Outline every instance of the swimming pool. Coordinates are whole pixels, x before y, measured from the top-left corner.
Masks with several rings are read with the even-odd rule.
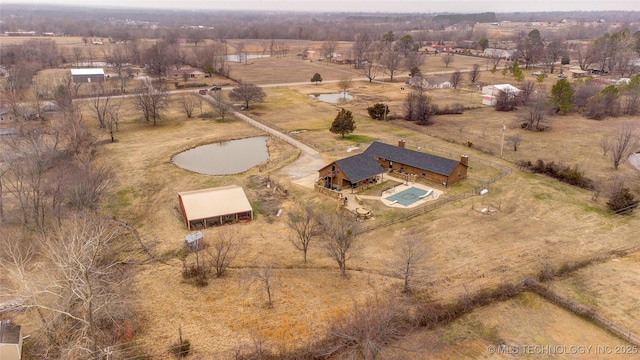
[[[406,207],[415,203],[423,199],[427,193],[431,191],[421,189],[414,187],[412,187],[391,196],[384,198],[388,201],[402,205]]]

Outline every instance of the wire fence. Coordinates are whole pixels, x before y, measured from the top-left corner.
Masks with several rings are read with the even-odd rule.
[[[556,293],[547,287],[530,278],[528,278],[523,281],[527,288],[535,293],[567,310],[568,310],[593,322],[599,326],[605,328],[620,338],[640,347],[640,337],[634,334],[629,330],[609,320],[597,313],[595,309],[588,307]]]

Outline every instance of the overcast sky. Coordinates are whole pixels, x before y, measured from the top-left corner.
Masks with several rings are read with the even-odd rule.
[[[272,10],[285,11],[334,12],[383,12],[416,13],[449,12],[461,13],[484,12],[518,12],[581,11],[619,10],[640,11],[640,0],[503,0],[441,0],[437,1],[429,0],[315,0],[87,0],[59,0],[55,1],[37,0],[1,0],[2,3],[35,3],[104,6],[140,7],[188,9],[229,10],[255,10],[268,11]]]

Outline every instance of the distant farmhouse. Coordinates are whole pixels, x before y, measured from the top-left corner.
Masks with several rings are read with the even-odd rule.
[[[179,70],[172,69],[168,70],[167,75],[169,79],[178,80],[197,80],[205,78],[207,74],[200,70],[192,68],[185,68],[183,69],[177,69]]]
[[[326,187],[339,189],[348,188],[356,188],[380,181],[385,172],[395,172],[413,175],[419,178],[449,186],[467,178],[468,158],[465,154],[460,160],[454,160],[404,148],[406,143],[400,139],[398,146],[377,142],[372,143],[363,153],[335,161],[319,170],[319,178],[324,179]]]
[[[509,84],[500,84],[496,85],[492,85],[486,86],[482,88],[482,104],[492,106],[496,105],[498,97],[503,93],[510,97],[514,97],[518,95],[521,90]]]
[[[483,55],[489,57],[494,58],[498,58],[508,60],[513,60],[514,57],[516,53],[516,50],[502,49],[490,48],[486,48],[483,53]]]
[[[105,81],[105,74],[103,68],[88,68],[86,69],[70,69],[74,84],[75,83],[97,83]]]
[[[410,86],[416,87],[420,87],[424,89],[434,89],[451,88],[452,85],[448,78],[443,77],[431,76],[427,77],[420,75],[413,75],[408,82]]]

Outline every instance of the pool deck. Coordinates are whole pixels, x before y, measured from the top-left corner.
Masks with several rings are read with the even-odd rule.
[[[413,208],[434,200],[444,193],[443,191],[423,184],[412,182],[408,182],[408,184],[403,180],[389,176],[387,173],[384,178],[393,180],[401,183],[393,188],[384,192],[381,197],[368,195],[352,194],[350,189],[341,191],[348,198],[347,209],[355,211],[355,209],[363,207],[355,199],[356,195],[363,200],[381,200],[386,206],[403,209]],[[407,206],[397,203],[393,203],[385,198],[401,192],[413,187],[427,191],[433,189],[433,193],[429,196],[421,199]]]

